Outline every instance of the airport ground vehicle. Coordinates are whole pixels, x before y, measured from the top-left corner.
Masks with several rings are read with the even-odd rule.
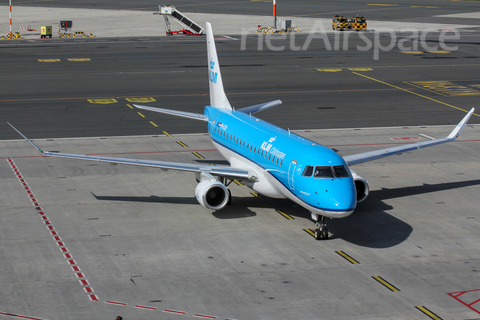
[[[52,27],[50,26],[41,26],[41,38],[52,38]]]
[[[345,30],[350,28],[350,25],[348,20],[343,16],[336,15],[333,17],[332,24],[332,29],[335,30]]]
[[[361,17],[357,17],[359,16],[352,18],[350,21],[350,28],[355,30],[358,31],[362,30],[366,30],[367,26],[367,24],[366,20],[363,16]]]

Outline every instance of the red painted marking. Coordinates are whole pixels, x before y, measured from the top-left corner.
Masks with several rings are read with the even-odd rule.
[[[55,231],[50,231],[51,235],[54,236],[59,234]]]
[[[93,294],[92,294],[88,296],[91,301],[99,301],[99,299],[97,295]]]
[[[82,270],[77,266],[72,266],[71,269],[72,267],[73,271],[78,272]]]
[[[80,272],[78,272],[74,275],[78,278],[84,278],[84,274]]]
[[[33,202],[34,206],[38,207],[38,210],[41,210],[41,208],[39,204],[40,203],[34,203]]]
[[[27,186],[28,186],[26,182],[25,184],[25,182],[21,180],[22,184],[22,185]]]
[[[127,305],[127,303],[112,301],[105,301],[105,303],[117,305],[123,306]]]
[[[59,249],[63,252],[68,252],[68,249],[65,247],[63,247]]]
[[[74,265],[77,263],[73,260],[67,260],[70,265]]]
[[[43,220],[48,220],[48,217],[44,215],[41,217]]]
[[[41,212],[40,210],[39,215],[45,215],[45,214],[42,210]]]
[[[83,288],[85,292],[89,293],[93,293],[94,291],[92,287],[85,287]]]
[[[35,320],[46,320],[41,318],[32,317],[21,315],[14,314],[12,313],[0,312],[0,316],[1,315],[12,317],[24,319]]]
[[[203,318],[208,319],[217,319],[215,318],[217,317],[213,316],[198,314],[194,314],[193,317]]]
[[[49,220],[45,220],[44,222],[46,225],[50,225],[51,223]]]
[[[471,290],[458,292],[448,293],[447,294],[467,307],[476,312],[480,314],[480,310],[473,307],[473,305],[479,303],[480,301],[479,296],[480,298],[480,289],[475,289],[477,290]],[[462,299],[460,299],[460,296],[462,296]],[[470,301],[464,301],[468,299]]]
[[[57,241],[61,241],[61,238],[58,236],[54,236],[54,239]]]
[[[72,258],[71,254],[67,253],[65,253],[64,256],[65,258],[70,259]]]
[[[28,189],[27,193],[30,194],[33,192],[29,190]]]
[[[133,307],[136,308],[151,310],[155,310],[158,308],[148,306],[136,305]]]
[[[84,279],[79,280],[80,284],[83,285],[89,285],[89,284],[88,280]]]
[[[162,311],[164,312],[176,314],[179,314],[184,315],[187,313],[183,311],[172,310],[170,309],[166,309]]]
[[[55,230],[55,228],[53,226],[49,225],[46,227],[50,230]]]
[[[33,202],[37,202],[38,200],[33,197],[35,196],[31,195],[30,195],[32,203]],[[36,205],[38,205],[37,203]]]
[[[393,138],[390,139],[394,140],[417,140],[421,138],[418,137],[397,137]]]
[[[57,244],[59,246],[65,246],[65,245],[62,241],[58,241]]]

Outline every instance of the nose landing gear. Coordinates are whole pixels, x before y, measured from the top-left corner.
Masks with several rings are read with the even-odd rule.
[[[328,233],[328,229],[326,228],[325,217],[317,214],[311,213],[312,217],[316,222],[317,229],[315,231],[315,239],[318,240],[327,240],[329,235]]]

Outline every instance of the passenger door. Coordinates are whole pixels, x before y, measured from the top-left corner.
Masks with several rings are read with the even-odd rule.
[[[296,169],[296,167],[298,162],[296,160],[292,160],[292,161],[289,166],[288,177],[288,181],[289,187],[293,192],[294,188],[294,176]]]

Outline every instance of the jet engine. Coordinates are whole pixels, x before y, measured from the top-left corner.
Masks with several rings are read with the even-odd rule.
[[[353,171],[351,170],[356,190],[357,198],[357,203],[359,203],[363,201],[368,197],[369,191],[369,186],[368,181]]]
[[[208,209],[215,210],[219,210],[225,207],[228,203],[230,199],[230,193],[227,187],[223,184],[217,180],[203,180],[197,185],[196,190],[196,198],[199,203],[203,206]]]

